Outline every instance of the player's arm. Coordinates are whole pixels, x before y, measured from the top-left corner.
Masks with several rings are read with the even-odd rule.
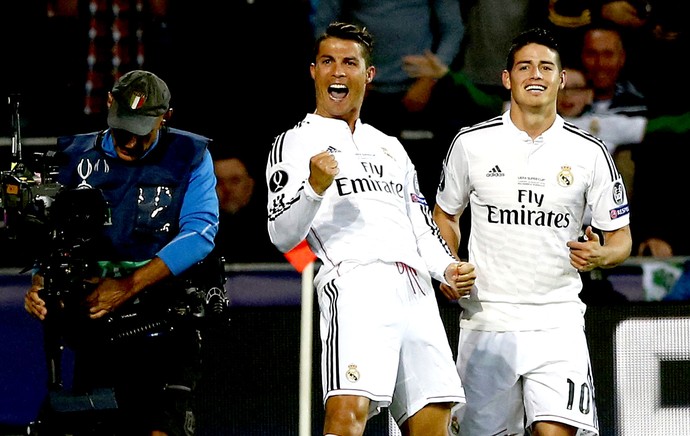
[[[567,245],[570,251],[570,262],[573,267],[580,271],[590,271],[596,268],[608,269],[617,266],[629,257],[632,247],[632,240],[629,224],[614,231],[602,231],[603,241],[601,241],[599,237],[593,230],[591,226],[588,226],[585,232],[585,241],[569,241]]]
[[[405,186],[405,195],[407,203],[407,211],[415,237],[418,251],[425,263],[427,269],[432,277],[440,282],[444,293],[448,298],[453,300],[468,294],[475,280],[474,266],[464,262],[457,262],[455,253],[446,243],[433,219],[431,211],[423,195],[418,189],[416,172],[409,158],[407,162],[408,168]]]
[[[602,257],[602,260],[599,266],[601,268],[612,268],[620,264],[630,256],[632,248],[632,240],[630,226],[628,225],[614,231],[607,231],[603,232],[604,238],[604,242],[603,247],[605,251]]]
[[[610,154],[602,147],[597,149],[597,153],[594,157],[594,169],[592,181],[586,194],[592,213],[591,225],[585,231],[585,242],[570,241],[566,244],[570,250],[570,264],[581,271],[588,271],[597,268],[613,268],[621,263],[630,256],[632,245],[628,200],[622,177],[617,170]],[[603,240],[593,231],[592,226],[601,230]]]
[[[468,160],[459,134],[451,144],[448,154],[444,160],[441,175],[441,181],[437,190],[435,204],[432,214],[433,219],[440,230],[441,235],[450,248],[454,256],[457,257],[461,239],[459,219],[468,208],[471,188],[471,182],[469,178],[469,172]]]
[[[446,212],[436,204],[433,210],[433,218],[437,225],[443,238],[450,248],[454,256],[457,256],[460,240],[459,215],[453,215]]]
[[[337,171],[337,164],[334,158],[325,152],[311,156],[311,152],[303,144],[304,138],[294,138],[288,134],[282,134],[275,140],[266,168],[266,179],[268,187],[268,233],[273,244],[282,252],[287,252],[299,244],[308,235],[315,217],[322,203],[323,195],[332,182],[333,176]],[[333,174],[327,175],[327,171]]]
[[[435,204],[432,216],[440,235],[445,242],[449,250],[457,260],[449,267],[451,272],[455,273],[452,279],[448,278],[449,270],[446,270],[446,283],[441,282],[439,288],[441,292],[448,300],[453,301],[463,297],[469,296],[470,291],[473,286],[476,279],[476,274],[474,265],[460,260],[457,253],[460,239],[459,222],[459,218],[460,214],[456,215],[449,214]]]

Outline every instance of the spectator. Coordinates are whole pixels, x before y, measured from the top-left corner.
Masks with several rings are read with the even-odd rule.
[[[621,33],[612,26],[594,26],[587,29],[584,36],[581,54],[582,64],[594,90],[594,95],[592,107],[593,112],[598,114],[611,113],[646,116],[648,108],[645,98],[630,81],[624,75],[627,53]]]
[[[629,197],[637,212],[633,217],[635,253],[639,255],[668,256],[689,253],[690,236],[675,230],[684,227],[680,222],[677,227],[668,222],[674,217],[665,215],[662,225],[654,206],[664,202],[662,196],[672,203],[673,192],[665,187],[685,183],[678,177],[684,172],[678,165],[686,160],[685,145],[688,141],[687,109],[679,109],[679,103],[686,100],[680,90],[680,95],[673,95],[674,103],[667,106],[656,104],[653,113],[657,117],[648,123],[644,141],[634,147],[620,146],[616,154],[616,162],[627,176],[626,185],[630,189]],[[626,67],[626,54],[620,32],[612,27],[594,27],[586,33],[581,59],[595,88],[594,113],[617,113],[649,116],[648,99],[640,93],[632,83],[624,78],[623,72]],[[610,6],[622,7],[624,2],[613,2]],[[640,28],[633,24],[634,19],[629,18],[632,28]],[[653,87],[658,89],[658,81]],[[655,62],[658,66],[664,62]]]
[[[627,53],[621,32],[614,25],[606,24],[593,26],[587,29],[584,36],[580,59],[588,80],[594,91],[593,102],[591,108],[592,115],[602,115],[619,114],[631,116],[648,116],[647,100],[626,76],[626,65]],[[623,173],[629,199],[634,198],[634,164],[630,147],[626,144],[620,144],[620,150],[616,157],[616,161]]]
[[[614,155],[619,144],[627,144],[638,143],[643,140],[648,121],[645,116],[610,113],[595,113],[592,109],[594,98],[594,90],[581,69],[565,66],[566,82],[564,88],[559,91],[557,106],[558,112],[565,120],[572,123],[598,137],[605,142],[610,153]]]
[[[690,36],[687,20],[690,15],[690,3],[682,1],[663,0],[604,1],[601,14],[604,19],[617,24],[621,29],[628,45],[635,48],[630,54],[627,63],[630,77],[646,97],[648,105],[654,116],[683,113],[687,111],[687,102],[690,97],[690,91],[684,87],[680,87],[672,94],[659,86],[658,79],[647,73],[650,65],[667,65],[670,59],[677,59],[677,53],[687,53],[690,49]],[[685,78],[683,65],[677,65],[677,68],[666,68],[665,83],[681,83]]]
[[[220,222],[215,244],[217,252],[227,263],[250,263],[285,262],[285,258],[270,241],[265,223],[267,218],[266,206],[263,200],[266,194],[258,191],[255,175],[257,172],[251,164],[251,160],[247,152],[233,150],[228,143],[221,146],[213,149],[214,168],[217,181],[216,188],[219,200],[220,212]],[[246,235],[251,235],[251,243],[246,242]]]

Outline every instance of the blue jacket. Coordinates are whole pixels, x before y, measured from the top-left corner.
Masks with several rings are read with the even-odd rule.
[[[144,261],[158,255],[176,276],[211,252],[218,223],[218,208],[212,162],[207,149],[210,139],[178,129],[162,129],[158,140],[141,159],[131,162],[121,160],[113,152],[109,130],[58,138],[58,147],[67,157],[66,164],[61,166],[58,182],[67,188],[95,188],[103,193],[110,212],[110,221],[105,225],[94,255],[98,260],[121,261]]]

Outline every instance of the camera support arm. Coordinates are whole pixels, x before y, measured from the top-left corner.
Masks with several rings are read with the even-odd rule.
[[[18,165],[22,163],[21,140],[21,129],[19,105],[19,94],[10,94],[8,97],[8,103],[12,109],[12,124],[13,134],[11,144],[12,161],[10,169],[13,169]]]

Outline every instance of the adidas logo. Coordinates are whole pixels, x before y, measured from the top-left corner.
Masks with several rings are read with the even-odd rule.
[[[498,165],[495,165],[494,167],[489,170],[489,172],[487,172],[486,177],[504,177],[505,175],[501,170]]]
[[[338,152],[340,151],[335,148],[331,146],[330,145],[326,151],[332,154]]]

